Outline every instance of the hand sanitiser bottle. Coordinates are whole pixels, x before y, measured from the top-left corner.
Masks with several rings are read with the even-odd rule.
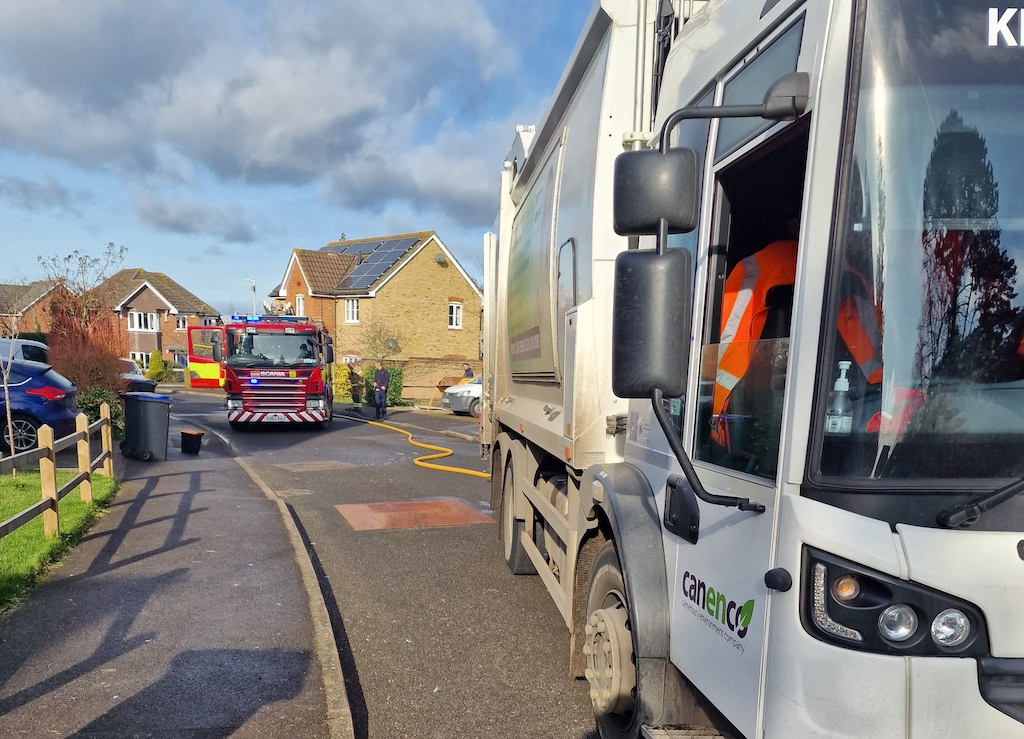
[[[834,389],[830,394],[826,412],[825,427],[825,434],[842,435],[849,435],[852,430],[852,406],[849,396],[849,380],[847,375],[852,363],[848,361],[838,361],[839,376],[834,385]]]

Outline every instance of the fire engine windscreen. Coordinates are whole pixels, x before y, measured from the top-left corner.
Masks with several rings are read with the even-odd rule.
[[[867,5],[862,50],[850,97],[856,105],[854,138],[843,176],[846,185],[833,257],[826,342],[819,376],[817,474],[855,486],[942,479],[990,490],[993,481],[1024,476],[1024,125],[1024,87],[1021,83],[1021,9],[990,9],[990,3],[973,0],[876,0]]]
[[[261,368],[274,367],[296,367],[317,365],[320,361],[316,338],[310,335],[261,332],[255,333],[229,332],[226,365],[233,367]]]

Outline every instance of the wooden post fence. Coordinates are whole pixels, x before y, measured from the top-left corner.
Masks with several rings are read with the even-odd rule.
[[[76,420],[76,432],[55,442],[51,427],[44,425],[38,429],[38,448],[0,459],[0,474],[6,474],[38,461],[40,477],[41,501],[0,524],[0,539],[42,514],[44,534],[47,538],[60,535],[58,502],[76,488],[80,489],[81,500],[88,502],[92,500],[92,473],[113,476],[111,419],[109,404],[103,403],[100,408],[100,419],[90,426],[84,414],[79,414]],[[77,474],[61,487],[57,488],[55,453],[76,446],[78,466]],[[91,460],[90,436],[98,430],[100,432],[102,451],[95,459]]]

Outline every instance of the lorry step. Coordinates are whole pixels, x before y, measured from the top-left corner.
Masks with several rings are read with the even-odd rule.
[[[656,728],[654,727],[642,726],[642,735],[644,739],[698,739],[708,737],[728,737],[729,735],[724,734],[713,728],[696,726],[688,727]]]

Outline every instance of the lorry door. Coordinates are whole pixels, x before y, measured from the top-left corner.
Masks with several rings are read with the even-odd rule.
[[[707,151],[708,132],[703,133],[707,176],[703,201],[710,209],[704,228],[707,257],[696,261],[698,272],[694,327],[699,352],[692,358],[684,437],[691,440],[691,455],[698,475],[709,493],[745,497],[768,508],[762,515],[701,502],[699,539],[695,545],[666,530],[665,543],[671,593],[672,661],[745,736],[756,736],[760,721],[760,686],[766,650],[768,592],[763,579],[770,566],[777,495],[779,461],[799,222],[808,143],[806,121],[778,125],[769,139],[764,134],[772,125],[760,119],[724,119],[718,122],[712,151]],[[720,104],[739,104],[757,100],[772,80],[797,69],[802,23],[797,23],[771,37],[738,71],[725,78]]]
[[[220,364],[213,359],[213,344],[211,337],[215,334],[220,334],[222,346],[226,347],[226,330],[222,327],[190,327],[188,333],[188,370],[192,388],[215,388],[222,387],[224,382],[223,370]]]

